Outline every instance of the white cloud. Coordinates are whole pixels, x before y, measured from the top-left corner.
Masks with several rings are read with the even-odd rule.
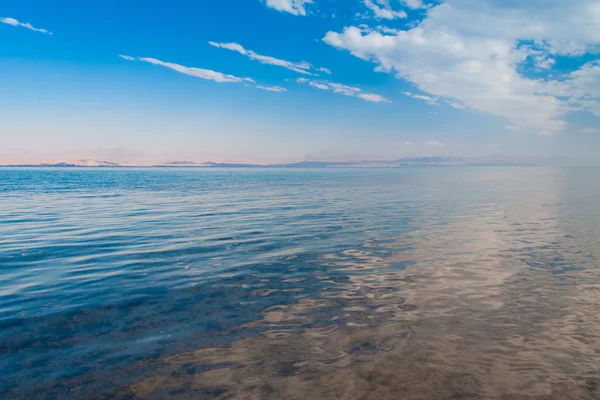
[[[397,18],[407,18],[406,12],[402,11],[394,11],[390,5],[388,0],[363,0],[366,7],[373,11],[375,18],[382,19],[387,19],[391,20]]]
[[[49,35],[53,35],[53,33],[45,29],[37,28],[36,28],[29,23],[24,23],[17,20],[13,18],[0,18],[0,22],[6,24],[17,27],[21,27],[37,32],[43,33]]]
[[[21,23],[17,20],[13,18],[0,18],[0,22],[13,26],[20,26]]]
[[[329,90],[336,93],[351,97],[357,97],[363,100],[371,102],[391,102],[390,100],[378,94],[362,92],[364,91],[359,88],[326,81],[312,81],[305,78],[296,79],[298,83],[307,84],[312,87],[322,90]]]
[[[139,58],[135,58],[134,60],[140,61],[168,68],[183,74],[206,80],[211,80],[220,83],[238,83],[247,82],[254,83],[255,81],[250,78],[243,78],[210,70],[192,67],[187,67],[176,63],[166,62],[154,58],[142,57]],[[121,56],[121,57],[130,60],[129,56]]]
[[[425,142],[426,145],[437,146],[445,146],[445,144],[441,142],[437,141],[429,141]]]
[[[328,74],[332,74],[331,70],[327,69],[329,68],[320,67],[319,69],[318,67],[318,71]]]
[[[241,45],[236,43],[219,43],[211,41],[208,43],[212,46],[238,52],[239,53],[244,55],[248,55],[248,51]]]
[[[377,26],[376,29],[377,30],[383,33],[390,34],[396,34],[401,30],[397,29],[391,28],[385,26],[379,25],[381,26]]]
[[[537,90],[541,93],[568,98],[568,104],[575,110],[587,110],[595,115],[600,117],[600,60],[596,60],[585,64],[579,69],[568,74],[561,81],[537,81]]]
[[[391,35],[381,31],[365,31],[357,27],[347,27],[341,32],[328,32],[323,39],[327,43],[377,65],[376,71],[393,73],[399,78],[412,82],[422,92],[442,99],[455,108],[468,108],[504,118],[514,126],[545,133],[559,131],[566,125],[561,116],[579,107],[600,115],[600,110],[598,88],[600,80],[596,70],[597,64],[592,63],[562,79],[553,80],[528,77],[522,67],[527,59],[532,59],[538,68],[552,69],[556,56],[570,56],[600,49],[600,0],[578,0],[577,6],[563,0],[506,1],[502,0],[447,0],[428,9],[425,19],[415,26]],[[412,6],[418,6],[417,2],[410,2]],[[564,97],[576,99],[567,101]],[[588,93],[586,98],[580,93]]]
[[[357,97],[370,102],[374,102],[378,103],[383,102],[389,103],[392,102],[388,99],[378,94],[366,93],[361,93],[357,94]]]
[[[578,70],[571,73],[566,81],[566,85],[570,85],[569,89],[574,96],[600,97],[600,60],[596,60],[585,64]]]
[[[330,87],[335,93],[339,93],[348,96],[353,96],[363,91],[360,88],[356,87],[349,86],[337,83],[327,83]]]
[[[239,77],[232,75],[224,74],[216,71],[192,67],[188,67],[178,64],[159,60],[154,58],[142,57],[134,57],[126,55],[117,55],[121,58],[128,61],[140,61],[164,67],[186,75],[202,79],[209,80],[220,83],[242,83],[248,86],[254,87],[258,89],[273,92],[287,92],[287,89],[279,86],[261,85],[257,84],[253,79],[245,77]]]
[[[365,33],[375,32],[379,32],[387,34],[394,34],[394,35],[401,31],[400,29],[392,28],[382,25],[378,25],[374,27],[364,23],[357,26]]]
[[[311,71],[318,71],[330,74],[332,73],[326,68],[316,68],[306,61],[294,62],[284,60],[269,56],[261,55],[251,50],[245,49],[242,45],[235,43],[221,43],[210,41],[209,44],[214,47],[221,48],[237,52],[263,64],[273,65],[285,68],[306,75],[317,76],[317,74]]]
[[[286,12],[294,15],[298,15],[305,16],[306,14],[305,5],[313,3],[313,0],[266,0],[266,6],[281,12]]]
[[[328,85],[316,82],[309,82],[309,85],[318,89],[325,90],[330,90],[330,88]]]
[[[547,56],[543,55],[544,56],[539,56],[535,58],[536,66],[541,69],[551,69],[554,65],[556,62],[556,60]]]
[[[424,4],[422,0],[401,0],[402,3],[409,8],[414,9],[424,9],[429,7],[428,5]]]
[[[576,99],[570,99],[570,102],[575,105],[575,110],[586,110],[598,117],[600,117],[600,97],[592,100]]]
[[[586,133],[600,133],[600,129],[596,128],[585,128],[581,130],[581,132]]]
[[[443,101],[452,107],[458,109],[466,109],[467,107],[465,105],[458,102],[449,100],[447,100]]]
[[[267,91],[276,92],[287,92],[287,89],[284,88],[279,86],[270,86],[256,85],[255,88]]]
[[[409,92],[402,92],[405,96],[424,101],[431,105],[437,106],[439,105],[438,100],[437,98],[429,96],[416,94]]]

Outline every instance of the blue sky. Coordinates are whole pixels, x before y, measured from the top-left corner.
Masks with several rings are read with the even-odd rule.
[[[175,160],[277,162],[314,160],[390,159],[410,155],[449,155],[482,156],[498,154],[536,158],[564,156],[586,159],[600,159],[600,22],[600,0],[578,0],[576,6],[563,0],[443,0],[307,0],[146,1],[142,7],[136,3],[112,0],[100,2],[60,1],[60,6],[44,0],[5,0],[0,7],[0,140],[0,163],[73,161],[87,159],[143,164]]]

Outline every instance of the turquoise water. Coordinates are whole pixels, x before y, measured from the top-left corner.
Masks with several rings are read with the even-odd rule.
[[[459,390],[445,381],[459,370],[469,371],[459,386],[464,396],[490,399],[490,393],[537,398],[597,398],[596,385],[600,385],[598,328],[600,235],[600,168],[222,169],[85,169],[5,168],[0,173],[0,398],[241,398],[356,398],[343,391],[351,385],[355,394],[378,387],[380,398],[421,398],[449,398]],[[376,366],[367,379],[358,372]],[[441,381],[445,389],[429,393]],[[501,375],[515,378],[501,383]],[[325,387],[321,377],[331,378]]]

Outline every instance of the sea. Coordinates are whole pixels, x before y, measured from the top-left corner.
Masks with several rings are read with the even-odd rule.
[[[0,399],[596,399],[600,399],[600,168],[488,167],[404,167],[380,168],[0,168]]]

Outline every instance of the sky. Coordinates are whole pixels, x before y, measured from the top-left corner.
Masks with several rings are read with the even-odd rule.
[[[171,161],[276,163],[306,161],[390,160],[407,156],[450,156],[483,157],[498,155],[523,159],[558,159],[600,163],[600,0],[172,0],[149,0],[142,4],[117,0],[92,1],[4,0],[0,5],[0,164],[105,160],[140,166]]]

